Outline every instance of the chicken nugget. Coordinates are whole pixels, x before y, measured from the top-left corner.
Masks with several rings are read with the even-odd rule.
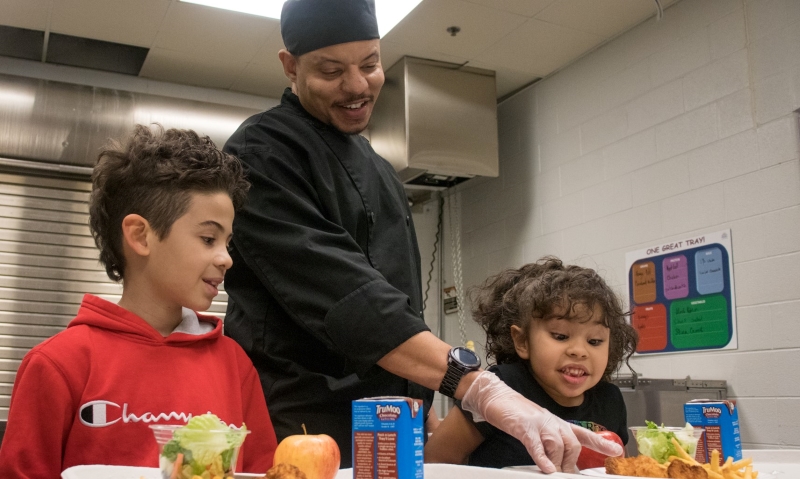
[[[307,476],[300,469],[293,465],[285,463],[280,463],[273,466],[262,479],[307,479]]]
[[[647,456],[640,455],[640,456],[625,458],[608,457],[605,461],[606,473],[615,475],[656,478],[668,478],[666,467],[660,464],[655,460]]]
[[[701,465],[692,465],[680,460],[673,460],[670,464],[667,470],[669,478],[680,479],[708,479],[708,473]]]

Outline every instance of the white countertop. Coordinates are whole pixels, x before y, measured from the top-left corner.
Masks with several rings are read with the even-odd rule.
[[[501,470],[442,464],[425,464],[425,479],[522,479],[536,477],[546,477],[564,479],[587,479],[587,475],[578,474],[556,473],[548,475],[537,471],[535,466],[513,469],[505,469]],[[754,470],[759,471],[759,479],[800,479],[800,449],[794,450],[743,450],[743,457],[749,457],[753,459]],[[352,479],[352,469],[341,469],[335,479]],[[623,476],[607,476],[620,478]]]
[[[587,475],[559,473],[548,475],[536,471],[536,466],[502,470],[443,464],[425,464],[425,479],[522,479],[536,477],[546,477],[564,479],[587,479]],[[755,470],[759,471],[759,479],[800,479],[800,449],[790,450],[762,450],[744,450],[743,457],[752,457]],[[160,479],[160,471],[155,468],[139,468],[115,466],[77,466],[62,472],[62,479]],[[352,479],[352,469],[341,469],[335,479]],[[257,474],[236,474],[237,479],[250,479],[264,476]],[[623,476],[607,476],[620,478]]]

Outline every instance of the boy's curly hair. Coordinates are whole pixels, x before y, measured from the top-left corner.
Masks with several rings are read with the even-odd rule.
[[[236,210],[244,203],[250,185],[245,178],[242,165],[236,157],[218,150],[209,137],[199,135],[192,130],[164,129],[158,124],[152,129],[142,125],[136,125],[132,134],[124,144],[113,140],[102,150],[92,174],[92,189],[89,205],[89,224],[92,235],[100,252],[99,258],[111,280],[118,281],[124,278],[126,264],[122,244],[122,221],[128,214],[139,214],[147,220],[161,240],[167,236],[173,223],[188,210],[193,193],[228,193]]]
[[[594,270],[574,265],[565,265],[557,257],[547,256],[534,263],[528,264],[518,269],[508,269],[488,278],[483,284],[470,290],[470,296],[473,306],[473,318],[486,332],[486,351],[487,359],[493,358],[499,364],[523,361],[517,355],[510,331],[512,324],[520,327],[527,336],[531,320],[540,320],[553,314],[556,308],[562,308],[572,315],[575,305],[582,304],[591,310],[598,304],[603,312],[602,324],[610,329],[609,356],[603,379],[608,381],[624,362],[630,368],[628,361],[635,350],[638,342],[638,334],[626,320],[627,312],[623,311],[621,302],[614,292]]]

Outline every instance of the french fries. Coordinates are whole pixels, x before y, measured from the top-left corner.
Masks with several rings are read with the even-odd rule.
[[[676,460],[684,462],[690,465],[695,465],[700,466],[705,469],[709,479],[756,479],[759,473],[752,469],[752,458],[746,458],[734,462],[732,457],[728,457],[722,466],[719,465],[720,452],[716,450],[712,450],[709,463],[702,464],[698,462],[685,451],[673,437],[671,440],[676,447],[679,456],[672,456],[668,459],[672,461]]]
[[[659,464],[654,459],[644,456],[621,458],[606,458],[606,474],[642,477],[667,477],[677,479],[695,478],[712,479],[757,479],[759,473],[753,470],[752,459],[747,457],[736,462],[730,457],[720,466],[720,453],[717,449],[711,451],[710,462],[703,464],[698,462],[684,450],[673,437],[671,440],[675,446],[678,455],[669,457],[668,461],[663,464]],[[689,467],[678,464],[672,465],[677,461],[683,463]]]

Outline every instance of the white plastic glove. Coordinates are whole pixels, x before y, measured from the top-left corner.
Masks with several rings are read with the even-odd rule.
[[[606,440],[589,430],[562,420],[545,409],[537,405],[509,387],[494,374],[488,371],[481,371],[462,399],[462,408],[472,414],[475,421],[485,421],[521,441],[538,467],[544,472],[551,473],[561,470],[565,472],[579,472],[576,464],[582,445],[606,455],[619,456],[623,451],[619,445]]]

